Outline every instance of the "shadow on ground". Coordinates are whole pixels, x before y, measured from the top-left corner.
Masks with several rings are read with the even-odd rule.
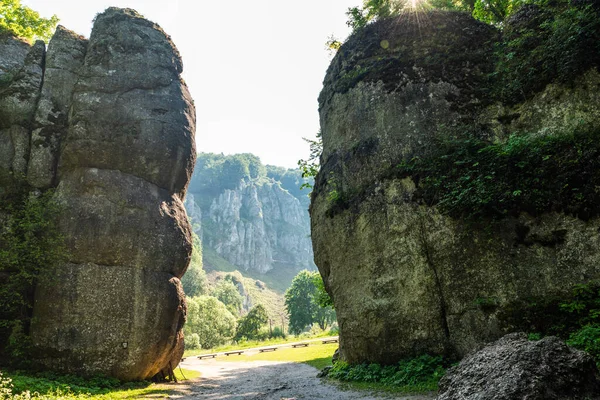
[[[192,360],[182,365],[183,368],[201,371],[202,377],[190,383],[172,387],[172,398],[189,399],[220,400],[239,400],[260,399],[271,400],[294,399],[326,399],[331,400],[354,399],[369,400],[387,398],[418,400],[431,400],[436,396],[430,395],[407,396],[403,397],[397,394],[378,394],[360,391],[346,390],[315,377],[319,370],[304,364],[261,361],[243,362],[220,362],[216,360]]]

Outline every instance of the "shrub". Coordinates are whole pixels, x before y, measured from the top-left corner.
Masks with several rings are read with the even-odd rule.
[[[200,347],[200,338],[198,334],[197,333],[193,333],[184,336],[185,349],[199,349]]]
[[[579,349],[587,352],[593,356],[596,361],[596,365],[600,368],[600,324],[591,324],[583,327],[570,335],[569,341],[567,339],[567,344]]]
[[[435,356],[423,355],[415,358],[402,360],[395,365],[383,366],[376,364],[367,364],[351,365],[342,361],[338,361],[329,372],[328,376],[332,378],[344,381],[364,382],[373,383],[377,382],[386,385],[399,388],[406,391],[425,391],[437,389],[437,384],[439,380],[445,373],[447,365],[446,361],[440,356]]]
[[[277,327],[277,326],[273,328],[271,333],[270,334],[270,338],[280,338],[285,339],[287,336],[281,327]]]

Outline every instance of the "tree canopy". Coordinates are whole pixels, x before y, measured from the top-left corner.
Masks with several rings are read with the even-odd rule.
[[[347,25],[355,31],[376,20],[392,16],[397,16],[402,12],[410,9],[413,4],[420,9],[438,9],[462,11],[470,12],[474,18],[487,23],[499,25],[520,6],[527,3],[532,3],[536,0],[424,0],[414,3],[410,3],[405,0],[363,0],[362,6],[353,7],[348,9],[346,13],[348,17]]]
[[[193,246],[192,257],[188,268],[181,280],[184,292],[189,297],[193,297],[207,294],[207,283],[206,274],[203,269],[202,258],[202,246],[199,237],[195,234],[193,234]]]
[[[285,294],[285,303],[287,311],[289,315],[289,326],[290,332],[297,334],[302,332],[308,326],[317,323],[321,329],[325,329],[327,325],[335,320],[335,313],[331,306],[331,300],[325,291],[322,283],[322,279],[319,273],[305,270],[299,272],[293,280],[291,285]]]
[[[259,334],[261,328],[268,323],[269,319],[267,312],[265,308],[262,304],[258,304],[250,310],[248,314],[244,317],[240,319],[238,323],[238,327],[236,335],[236,339],[240,339],[243,337],[250,339],[257,338]]]
[[[212,295],[221,301],[234,316],[239,316],[242,309],[243,302],[243,298],[239,292],[237,287],[231,280],[225,279],[219,282],[214,289]]]
[[[22,38],[32,41],[37,39],[41,39],[45,41],[49,40],[59,20],[56,14],[50,18],[43,18],[35,11],[28,7],[21,5],[20,0],[2,0],[0,3],[0,32],[8,32]]]
[[[186,324],[184,327],[184,334],[187,335],[197,334],[201,348],[211,348],[223,344],[229,340],[234,336],[236,329],[236,319],[229,311],[224,304],[214,297],[208,296],[200,296],[193,298],[187,298],[187,307],[188,311]]]

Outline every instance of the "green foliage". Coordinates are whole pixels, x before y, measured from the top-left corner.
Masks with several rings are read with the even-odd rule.
[[[585,220],[599,213],[600,189],[600,131],[575,131],[574,133],[557,136],[534,137],[512,135],[506,143],[489,144],[482,140],[470,139],[448,141],[439,145],[439,154],[424,159],[416,158],[398,166],[399,176],[411,176],[420,186],[417,196],[429,205],[438,204],[442,210],[453,217],[474,220],[515,215],[523,211],[534,215],[555,211],[570,213]]]
[[[33,293],[36,283],[42,279],[51,279],[54,269],[67,260],[68,254],[62,236],[59,232],[55,219],[59,211],[59,206],[52,198],[54,192],[50,191],[43,194],[30,193],[27,187],[15,187],[0,203],[0,264],[0,353],[6,353],[1,359],[11,358],[22,366],[27,362],[29,349],[29,327],[33,306]]]
[[[196,334],[198,335],[200,346],[205,349],[211,348],[225,343],[233,337],[236,329],[236,322],[235,318],[229,311],[224,304],[214,297],[208,296],[201,296],[187,299],[187,321],[184,327],[184,332],[185,336]]]
[[[193,334],[185,335],[184,337],[184,341],[185,349],[188,350],[200,349],[201,348],[199,335],[196,333],[191,333]]]
[[[320,273],[304,270],[299,272],[293,280],[291,285],[285,294],[285,303],[290,322],[289,329],[291,333],[298,334],[311,324],[316,323],[320,326],[321,330],[325,329],[327,325],[335,321],[335,313],[330,305],[332,301],[324,290]]]
[[[429,0],[410,2],[403,0],[363,0],[363,7],[355,7],[349,8],[346,14],[348,18],[347,24],[354,32],[364,27],[370,23],[385,18],[397,16],[404,12],[409,11],[413,7],[426,10],[431,9],[435,9],[470,12],[474,18],[483,22],[496,25],[500,25],[521,5],[526,2],[523,0]]]
[[[62,399],[89,398],[92,396],[107,395],[119,390],[128,391],[135,389],[146,388],[152,384],[149,382],[138,382],[124,383],[114,378],[99,376],[85,378],[72,375],[60,375],[50,372],[45,372],[26,375],[20,372],[10,373],[4,373],[9,377],[2,377],[2,373],[0,373],[0,399],[12,399],[17,400],[24,399],[51,399],[58,398]]]
[[[213,290],[212,295],[221,301],[234,316],[238,316],[242,309],[243,302],[243,298],[239,292],[237,286],[233,283],[231,279],[225,279],[221,280]]]
[[[333,302],[331,298],[327,292],[321,275],[317,272],[312,274],[313,285],[315,286],[316,290],[314,297],[316,303],[322,308],[330,307],[333,308],[334,306]]]
[[[287,336],[285,332],[283,331],[282,327],[276,326],[275,328],[274,326],[269,336],[272,339],[278,338],[285,339]]]
[[[266,177],[266,169],[257,156],[248,153],[224,156],[223,154],[203,153],[199,153],[196,164],[193,176],[190,184],[189,191],[193,193],[218,194],[227,189],[236,189],[242,180],[248,181],[255,180]]]
[[[8,32],[31,41],[35,39],[49,40],[59,20],[55,15],[48,19],[40,17],[39,13],[26,6],[21,5],[20,0],[3,0],[0,3],[0,33],[4,32]]]
[[[497,82],[494,89],[498,97],[506,103],[516,103],[534,94],[551,82],[568,83],[593,66],[600,64],[600,14],[591,6],[572,6],[567,0],[559,0],[550,6],[544,5],[537,6],[533,5],[527,6],[529,13],[535,15],[531,22],[506,31],[497,48],[496,70],[492,78]]]
[[[302,159],[298,161],[298,166],[302,174],[302,177],[311,181],[303,183],[300,187],[300,189],[307,188],[312,189],[314,180],[319,170],[319,160],[323,150],[323,146],[321,134],[320,130],[317,134],[317,140],[312,140],[304,138],[302,139],[309,143],[310,153],[310,157],[306,160]]]
[[[398,15],[406,7],[406,2],[401,0],[363,0],[363,7],[350,7],[346,13],[348,17],[347,25],[355,31],[366,26],[369,22],[388,17]]]
[[[202,255],[202,245],[198,236],[193,233],[193,248],[192,257],[188,268],[181,280],[184,291],[187,297],[194,297],[207,294],[207,283],[206,274],[203,268]]]
[[[581,284],[573,286],[569,294],[552,296],[547,295],[542,298],[532,298],[506,305],[499,313],[499,318],[514,331],[534,332],[529,335],[530,340],[539,340],[542,336],[553,335],[566,340],[568,344],[589,352],[600,366],[600,283],[591,283],[586,285]]]
[[[600,324],[589,324],[591,325],[586,325],[570,335],[569,339],[567,340],[567,344],[579,349],[587,352],[593,356],[596,362],[596,364],[600,369]]]
[[[251,339],[257,338],[262,327],[266,325],[269,321],[269,317],[265,308],[262,304],[258,304],[251,309],[247,315],[239,320],[236,335],[236,339],[246,338]]]
[[[297,169],[287,169],[285,168],[268,165],[266,166],[267,172],[267,176],[275,181],[280,183],[281,187],[286,190],[292,195],[300,201],[302,205],[308,208],[310,190],[305,190],[311,188],[314,180],[312,176],[307,176],[305,177],[301,171]]]
[[[342,361],[338,361],[328,373],[328,377],[343,381],[379,383],[402,389],[406,391],[425,391],[436,390],[439,379],[445,374],[447,363],[441,356],[435,356],[423,355],[416,358],[402,360],[395,365],[383,366],[376,364],[370,364],[350,365]]]

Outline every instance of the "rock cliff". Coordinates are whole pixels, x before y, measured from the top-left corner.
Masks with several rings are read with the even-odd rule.
[[[37,360],[44,366],[64,372],[86,374],[103,374],[127,380],[150,378],[169,366],[175,367],[183,352],[182,328],[186,312],[185,300],[179,279],[185,272],[191,256],[191,229],[182,203],[195,161],[195,112],[192,100],[181,78],[182,64],[178,51],[162,29],[130,9],[110,8],[97,16],[89,41],[59,26],[46,51],[42,41],[33,46],[8,36],[0,37],[0,154],[0,187],[8,188],[15,180],[35,194],[51,189],[59,206],[58,227],[66,242],[69,260],[54,271],[52,279],[40,281],[36,289],[30,333]]]
[[[562,295],[575,286],[600,278],[597,145],[600,100],[597,56],[585,57],[589,43],[570,42],[569,53],[551,54],[563,42],[554,41],[561,31],[544,31],[561,23],[569,14],[550,18],[533,7],[516,14],[502,33],[461,13],[429,12],[417,19],[412,14],[371,24],[351,37],[339,51],[329,67],[319,101],[323,143],[322,166],[315,184],[310,212],[315,261],[334,300],[341,334],[340,355],[348,362],[392,363],[401,358],[424,353],[460,356],[515,329],[518,323],[505,317],[523,304]],[[519,58],[517,66],[532,64],[529,71],[513,69],[511,58]],[[551,61],[570,56],[554,67]],[[559,65],[570,66],[566,74]],[[561,30],[574,25],[566,22]],[[597,30],[588,37],[599,37]]]
[[[200,159],[190,187],[190,193],[185,203],[195,231],[202,239],[205,254],[213,252],[241,270],[265,273],[279,266],[291,267],[297,271],[306,268],[314,269],[312,248],[309,236],[309,221],[307,205],[308,197],[299,191],[302,179],[294,180],[289,189],[282,186],[282,182],[267,175],[265,168],[257,159],[253,161],[262,172],[254,176],[242,174],[231,176],[226,167],[213,176],[214,185],[198,184],[197,180],[210,181],[203,176],[215,168],[206,165],[205,159],[210,158],[217,160],[227,159],[225,156],[209,155],[200,155]],[[215,266],[205,258],[205,265],[210,268]],[[299,176],[299,171],[282,171]]]

